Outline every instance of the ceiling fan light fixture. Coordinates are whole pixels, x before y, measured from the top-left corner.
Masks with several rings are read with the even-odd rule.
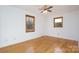
[[[46,14],[47,13],[49,12],[46,10],[45,9],[42,13]]]

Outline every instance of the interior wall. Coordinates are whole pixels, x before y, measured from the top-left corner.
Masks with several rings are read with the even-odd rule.
[[[1,35],[0,40],[0,47],[4,47],[9,45],[17,43],[28,40],[42,36],[43,36],[43,35],[44,25],[43,27],[44,23],[43,24],[44,20],[43,16],[40,15],[36,13],[27,11],[28,10],[25,11],[18,8],[7,6],[0,6],[0,34],[1,32],[0,37]],[[30,15],[35,16],[35,32],[31,32],[27,33],[25,31],[25,16],[26,14]]]
[[[27,11],[23,10],[22,10],[18,8],[7,6],[0,6],[0,47],[4,47],[9,45],[21,42],[35,38],[45,35],[58,37],[70,39],[77,40],[79,40],[79,36],[78,38],[79,32],[79,25],[78,27],[79,23],[79,11],[76,11],[63,14],[52,14],[49,16],[48,14],[47,16],[45,15],[46,16],[36,13],[35,12],[26,10]],[[25,30],[25,16],[26,14],[35,16],[35,32],[26,33]],[[57,16],[62,16],[64,17],[63,22],[63,28],[54,28],[53,25],[53,18],[55,17],[59,17]]]
[[[57,14],[57,13],[49,16],[47,20],[47,26],[46,35],[51,36],[63,38],[75,40],[79,40],[79,35],[78,37],[79,33],[79,11],[75,11],[71,12],[62,14]],[[63,28],[54,28],[53,25],[54,27],[53,23],[53,19],[54,17],[58,17],[59,16],[63,16]]]

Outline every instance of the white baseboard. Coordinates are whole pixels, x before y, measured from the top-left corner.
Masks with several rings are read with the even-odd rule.
[[[66,37],[62,36],[50,35],[45,35],[47,36],[56,37],[57,38],[61,38],[71,40],[79,41],[78,40]]]

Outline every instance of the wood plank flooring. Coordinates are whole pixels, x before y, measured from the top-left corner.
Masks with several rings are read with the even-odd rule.
[[[65,39],[53,37],[47,36],[44,36],[31,40],[17,44],[9,46],[2,48],[0,48],[0,53],[55,53],[53,52],[60,53],[64,53],[62,52],[69,53],[78,53],[79,52],[78,43],[77,41]]]

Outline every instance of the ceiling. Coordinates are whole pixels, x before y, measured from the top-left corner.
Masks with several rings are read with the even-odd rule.
[[[71,12],[78,10],[79,10],[79,5],[53,5],[52,11],[51,14],[58,13],[65,13],[70,12],[73,11]],[[15,7],[28,11],[26,10],[33,12],[40,13],[40,8],[44,5],[16,5],[12,6]]]

